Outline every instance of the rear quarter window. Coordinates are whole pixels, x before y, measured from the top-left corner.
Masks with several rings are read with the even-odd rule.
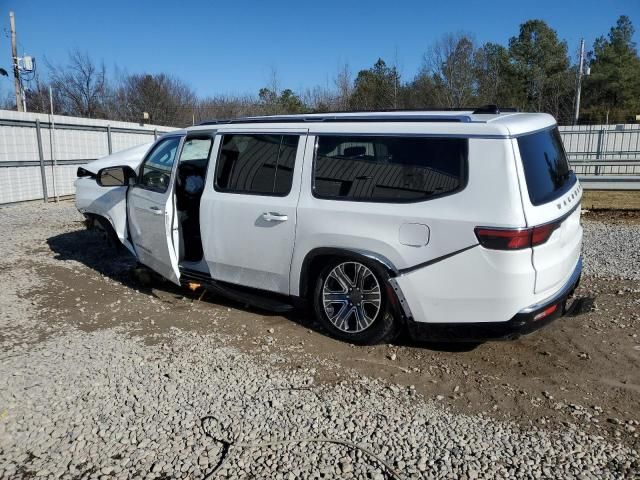
[[[322,135],[318,136],[314,168],[314,195],[319,198],[341,200],[396,203],[421,201],[453,193],[463,188],[466,182],[468,143],[467,138],[441,138],[429,137]]]
[[[575,176],[570,168],[559,132],[558,127],[517,137],[521,160],[524,170],[528,193],[532,205],[540,205],[554,200],[564,194],[575,182]]]

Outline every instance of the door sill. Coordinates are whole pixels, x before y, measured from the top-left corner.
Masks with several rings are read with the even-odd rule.
[[[201,261],[188,261],[184,260],[180,261],[179,267],[181,271],[184,269],[188,271],[192,271],[208,275],[210,274],[208,266],[204,259],[199,260]]]
[[[217,281],[213,279],[207,272],[203,272],[187,268],[180,266],[180,280],[181,284],[186,286],[190,283],[198,283],[208,290],[221,295],[231,300],[241,303],[247,304],[260,309],[276,313],[284,313],[292,311],[295,308],[291,301],[290,297],[284,295]]]

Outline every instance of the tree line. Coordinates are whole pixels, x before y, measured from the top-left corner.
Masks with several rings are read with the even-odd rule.
[[[242,116],[337,111],[470,107],[491,104],[514,107],[522,111],[546,112],[554,115],[561,124],[572,124],[578,73],[577,58],[569,54],[567,43],[559,37],[557,32],[542,20],[529,20],[520,25],[518,34],[510,38],[507,46],[489,42],[478,45],[469,33],[445,34],[424,53],[419,71],[411,78],[403,79],[398,67],[380,58],[372,66],[353,75],[348,65],[343,65],[336,74],[332,86],[310,88],[297,92],[280,86],[277,71],[273,72],[267,85],[254,94],[240,95],[223,95],[199,98],[185,80],[166,74],[120,74],[110,78],[103,63],[97,63],[85,52],[73,51],[64,65],[48,65],[47,80],[36,80],[27,93],[27,106],[30,111],[49,112],[49,86],[52,87],[55,113],[78,116],[140,122],[144,111],[149,114],[148,122],[161,125],[182,126],[213,118],[230,118]],[[635,121],[635,116],[640,114],[640,60],[633,38],[634,28],[628,16],[621,16],[608,33],[596,39],[586,58],[591,74],[584,77],[580,121],[584,123],[611,123]]]

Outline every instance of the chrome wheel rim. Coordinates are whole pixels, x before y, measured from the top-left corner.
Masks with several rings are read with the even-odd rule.
[[[345,333],[360,333],[372,325],[380,311],[382,298],[380,285],[377,278],[369,268],[359,262],[344,262],[333,268],[324,281],[322,292],[322,297],[324,312],[333,326]]]

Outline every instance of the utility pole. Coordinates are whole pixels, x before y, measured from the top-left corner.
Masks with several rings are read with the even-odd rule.
[[[574,119],[573,124],[577,125],[579,116],[581,93],[581,86],[583,73],[584,63],[584,39],[581,39],[580,49],[579,66],[577,76],[577,85],[575,106],[574,115]]]
[[[12,61],[14,77],[15,94],[17,111],[21,112],[24,111],[23,104],[21,83],[18,62],[17,47],[15,23],[14,11],[10,11],[10,18],[11,39],[12,47]]]

